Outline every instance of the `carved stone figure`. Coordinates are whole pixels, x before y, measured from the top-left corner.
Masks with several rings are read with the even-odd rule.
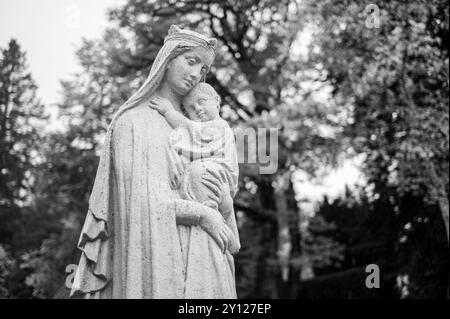
[[[212,64],[217,46],[217,40],[172,25],[144,84],[116,113],[107,132],[92,193],[89,202],[89,210],[81,234],[78,245],[82,252],[70,295],[82,294],[85,298],[236,298],[234,261],[232,253],[236,253],[240,246],[235,217],[232,208],[232,198],[235,194],[238,174],[236,162],[234,140],[230,144],[228,126],[211,107],[219,104],[204,103],[200,105],[199,96],[206,92],[200,90],[189,99],[187,95],[204,79]],[[190,152],[173,142],[174,131],[170,123],[174,116],[181,116],[184,101],[188,118],[181,117],[193,129],[187,132],[191,136],[199,136],[202,143],[207,143],[199,150],[205,154],[186,161],[184,152]],[[171,112],[157,112],[155,105],[168,104]],[[213,132],[218,123],[225,134]],[[221,139],[224,144],[218,146],[219,136],[228,136]],[[214,114],[214,121],[209,121]]]

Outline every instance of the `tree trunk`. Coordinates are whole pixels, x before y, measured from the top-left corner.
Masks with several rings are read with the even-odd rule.
[[[300,273],[298,269],[292,267],[292,259],[296,257],[300,254],[300,249],[299,245],[300,241],[299,237],[298,210],[292,183],[291,178],[291,172],[287,171],[278,176],[276,180],[275,195],[274,193],[275,201],[278,233],[277,250],[277,254],[279,266],[279,278],[277,278],[279,294],[282,298],[293,298],[299,281]]]
[[[428,171],[430,175],[437,198],[437,200],[441,213],[444,223],[447,239],[447,243],[449,243],[449,208],[448,195],[447,195],[445,182],[442,178],[438,177],[434,164],[430,160],[427,164]]]
[[[444,222],[447,237],[447,241],[449,244],[449,204],[447,196],[439,196],[438,201],[441,212]]]

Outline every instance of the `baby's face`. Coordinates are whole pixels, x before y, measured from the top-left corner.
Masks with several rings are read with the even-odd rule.
[[[211,96],[203,92],[197,92],[188,95],[183,102],[184,107],[188,116],[191,120],[203,122],[214,120],[219,118],[219,106],[217,101]]]

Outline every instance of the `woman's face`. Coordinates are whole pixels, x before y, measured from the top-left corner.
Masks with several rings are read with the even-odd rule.
[[[173,90],[180,96],[185,96],[192,88],[196,86],[209,70],[213,61],[212,55],[205,49],[201,47],[197,47],[178,56],[169,62],[166,71],[165,79]]]

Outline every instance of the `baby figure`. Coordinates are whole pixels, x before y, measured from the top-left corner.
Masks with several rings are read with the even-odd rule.
[[[185,113],[189,118],[175,110],[169,101],[160,97],[154,98],[150,103],[150,107],[156,110],[165,117],[168,122],[175,131],[171,135],[172,148],[181,159],[182,166],[173,165],[175,172],[171,172],[171,185],[174,190],[180,188],[181,198],[198,202],[220,211],[227,223],[233,210],[233,198],[237,192],[238,176],[239,172],[234,134],[226,121],[219,116],[220,102],[220,97],[210,85],[205,83],[198,83],[182,101]]]

